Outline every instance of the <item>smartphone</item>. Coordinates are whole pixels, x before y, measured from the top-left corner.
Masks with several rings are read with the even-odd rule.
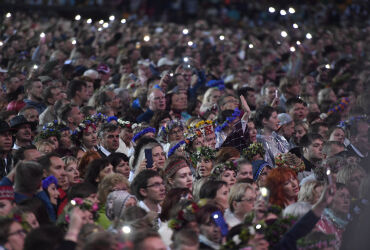
[[[278,89],[276,89],[275,92],[275,98],[278,98]]]
[[[144,150],[146,161],[146,168],[150,169],[151,168],[153,167],[152,149],[146,149]]]
[[[222,236],[226,236],[228,232],[228,226],[225,221],[223,215],[220,211],[217,211],[211,214],[212,218],[218,227],[220,228]]]

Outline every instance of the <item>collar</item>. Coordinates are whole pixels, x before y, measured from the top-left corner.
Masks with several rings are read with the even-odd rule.
[[[138,206],[142,208],[147,212],[150,212],[151,211],[149,207],[143,202],[145,201],[139,201]],[[161,213],[161,206],[158,204],[157,203],[158,209],[158,214]]]
[[[212,249],[216,249],[216,250],[220,249],[220,245],[216,243],[211,241],[203,235],[201,233],[199,236],[199,242],[211,247]]]
[[[100,146],[100,150],[104,155],[108,156],[112,153],[107,150],[102,146]]]

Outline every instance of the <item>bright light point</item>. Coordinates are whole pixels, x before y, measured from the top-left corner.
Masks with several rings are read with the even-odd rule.
[[[126,23],[126,19],[121,19],[121,23],[124,24]]]
[[[110,21],[114,21],[115,20],[115,16],[113,15],[112,14],[109,18]]]
[[[129,234],[131,232],[131,228],[128,226],[123,226],[122,228],[122,232],[126,234]]]
[[[285,38],[286,36],[287,38],[287,34],[288,35],[286,31],[282,31],[281,34],[281,36]]]
[[[325,67],[326,69],[330,69],[331,68],[329,64],[326,64]],[[329,171],[330,171],[330,170],[329,169]]]
[[[102,31],[102,28],[100,27],[99,26],[98,31]]]
[[[251,49],[255,46],[253,44],[249,44],[249,48]]]
[[[266,197],[268,194],[268,189],[265,187],[261,187],[263,188],[260,188],[261,195],[264,197]]]
[[[225,39],[224,35],[220,35],[219,38],[221,41]]]
[[[290,51],[293,52],[295,52],[296,51],[295,47],[290,47]]]
[[[188,62],[189,60],[189,58],[188,57],[184,57],[183,60],[184,62]]]
[[[34,64],[36,65],[33,65],[33,69],[36,70],[38,69],[38,65]]]
[[[188,44],[188,46],[193,46],[193,42],[191,41],[189,41]]]
[[[145,35],[143,39],[145,42],[151,41],[150,40],[150,36],[149,35]]]
[[[86,24],[91,24],[92,23],[92,19],[90,18],[89,19],[88,18],[86,22],[88,23]]]
[[[213,217],[214,219],[218,219],[219,216],[217,215],[219,214],[215,214]]]
[[[327,175],[330,175],[331,174],[331,170],[329,168],[326,172]]]
[[[172,77],[175,75],[172,73],[169,74],[171,78]]]
[[[309,33],[307,33],[306,36],[307,39],[312,39],[312,35]]]
[[[294,29],[298,29],[299,28],[298,24],[295,23],[292,25]]]
[[[285,10],[283,9],[281,10],[280,11],[280,15],[285,16],[287,14]]]
[[[275,8],[273,7],[269,7],[268,11],[271,13],[274,13],[275,12]]]
[[[45,37],[45,33],[43,31],[40,35],[40,38],[44,38]]]
[[[70,202],[72,206],[75,206],[76,205],[76,201],[75,200],[71,200]]]
[[[0,46],[3,46],[3,42],[1,40],[0,42]]]
[[[75,18],[76,21],[79,21],[81,19],[81,15],[76,15]]]
[[[74,40],[73,39],[71,43],[74,45],[77,43],[75,39]]]
[[[288,10],[290,14],[294,14],[295,13],[295,9],[291,7],[288,9]]]
[[[6,16],[6,18],[10,18],[12,14],[11,13],[7,13]]]
[[[104,22],[104,20],[100,20],[99,23],[100,24],[102,25]]]
[[[297,45],[301,45],[301,42],[299,41],[296,42]]]
[[[191,65],[189,64],[188,63],[187,68],[191,68]]]
[[[106,21],[103,25],[103,28],[108,28],[109,25]]]
[[[262,225],[261,227],[261,224],[257,224],[256,227],[257,230],[261,229]]]
[[[189,30],[185,28],[185,30],[184,28],[182,32],[185,36],[186,35],[189,33]]]

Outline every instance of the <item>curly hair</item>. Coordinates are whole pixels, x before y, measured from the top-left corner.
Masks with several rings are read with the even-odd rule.
[[[269,202],[274,205],[280,206],[281,208],[285,208],[286,200],[287,202],[286,196],[283,189],[284,185],[284,182],[288,180],[292,177],[296,179],[297,179],[297,175],[295,171],[291,169],[285,168],[275,168],[270,171],[267,177],[266,185],[267,187],[270,191],[270,195]]]

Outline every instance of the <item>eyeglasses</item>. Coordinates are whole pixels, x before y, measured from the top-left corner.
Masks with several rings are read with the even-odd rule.
[[[9,237],[13,235],[20,235],[24,234],[25,235],[26,234],[26,230],[22,229],[21,229],[19,230],[18,230],[14,232],[8,234],[8,238]]]
[[[161,186],[165,186],[163,182],[160,183],[159,182],[146,186],[146,188],[154,187],[155,188],[160,188]]]
[[[236,202],[241,202],[246,201],[248,203],[252,203],[256,202],[256,198],[251,198],[247,199],[241,199]]]

